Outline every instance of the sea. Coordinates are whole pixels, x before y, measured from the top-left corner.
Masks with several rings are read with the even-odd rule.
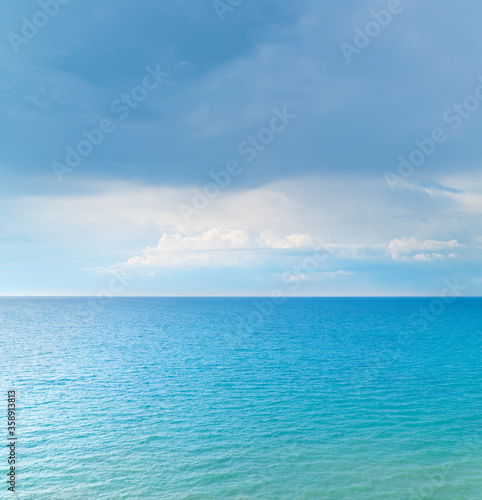
[[[248,499],[271,500],[446,500],[482,500],[482,299],[478,298],[203,298],[24,298],[0,298],[0,364],[3,452],[0,456],[2,475],[0,497],[37,500],[136,499],[197,500]],[[8,391],[15,391],[15,493],[9,490],[8,407]]]

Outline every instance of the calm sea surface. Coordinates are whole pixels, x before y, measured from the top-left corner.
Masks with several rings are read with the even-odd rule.
[[[0,458],[3,477],[0,498],[15,498],[7,489],[6,392],[15,388],[18,397],[17,498],[34,500],[137,499],[221,500],[226,499],[342,499],[353,500],[376,499],[482,499],[482,299],[459,298],[449,305],[432,299],[288,299],[279,305],[258,299],[200,299],[118,298],[100,305],[83,299],[0,299],[0,377],[2,389],[4,458]]]

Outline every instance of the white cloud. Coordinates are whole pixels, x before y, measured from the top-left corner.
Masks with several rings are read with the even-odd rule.
[[[419,261],[420,261],[444,260],[444,256],[441,254],[437,253],[433,253],[429,254],[427,253],[423,253],[421,254],[417,254],[413,256],[413,259]]]
[[[469,175],[465,174],[460,174],[456,176],[446,176],[440,179],[440,185],[427,189],[431,196],[439,198],[444,198],[453,202],[457,205],[460,210],[467,214],[482,214],[482,175],[473,173]]]
[[[462,245],[456,240],[445,241],[429,240],[419,240],[416,238],[412,237],[410,238],[395,238],[389,242],[386,253],[394,259],[412,255],[415,260],[439,260],[444,258],[444,255],[433,251],[449,250],[462,247]],[[433,253],[426,253],[431,251]]]
[[[2,231],[21,239],[29,238],[38,249],[42,239],[48,238],[50,247],[56,255],[70,259],[73,253],[80,255],[79,269],[109,269],[128,266],[131,273],[153,274],[163,269],[210,268],[256,268],[274,275],[297,263],[301,256],[313,251],[318,238],[331,242],[333,266],[324,271],[334,272],[348,260],[353,261],[350,270],[356,270],[357,261],[410,260],[427,262],[448,259],[480,255],[480,237],[482,226],[445,196],[434,203],[425,192],[418,192],[408,201],[387,189],[382,175],[376,180],[324,178],[320,176],[292,178],[252,189],[223,191],[196,217],[187,223],[179,212],[179,205],[192,200],[192,187],[145,186],[127,183],[91,185],[83,195],[50,197],[24,197],[9,201],[8,211],[0,200],[0,208],[5,214]]]
[[[292,248],[305,247],[311,245],[313,242],[313,238],[306,234],[294,233],[289,235],[285,237],[278,235],[272,231],[263,231],[260,236],[260,240],[264,246],[269,247],[280,249],[288,249]]]
[[[258,234],[242,229],[213,228],[198,234],[185,236],[178,233],[164,233],[156,247],[148,247],[142,251],[140,256],[133,257],[120,266],[138,268],[161,269],[200,267],[243,267],[256,262],[256,254],[260,251],[276,251],[302,247],[312,241],[308,235],[294,234],[276,238],[273,234]]]

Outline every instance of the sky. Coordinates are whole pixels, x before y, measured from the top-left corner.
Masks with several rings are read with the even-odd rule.
[[[479,60],[481,3],[471,0],[457,4],[443,0],[347,0],[343,2],[268,0],[145,0],[139,3],[123,0],[26,0],[4,4],[0,21],[0,295],[229,296],[360,296],[441,295],[448,287],[458,295],[479,296],[482,292],[482,134],[482,64]]]

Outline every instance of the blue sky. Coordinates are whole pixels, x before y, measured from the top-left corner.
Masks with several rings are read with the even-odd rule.
[[[276,290],[288,295],[440,295],[448,281],[458,283],[464,295],[482,294],[482,176],[481,172],[482,64],[478,62],[480,3],[406,0],[326,2],[313,0],[252,2],[221,2],[185,0],[144,0],[140,5],[123,0],[26,2],[5,4],[0,22],[0,106],[2,118],[0,145],[0,295],[96,295],[106,290],[115,295],[268,295]],[[346,58],[346,46],[354,48]]]

